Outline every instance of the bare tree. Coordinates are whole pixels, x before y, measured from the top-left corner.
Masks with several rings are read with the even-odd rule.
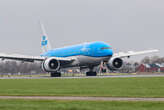
[[[141,60],[141,63],[148,64],[152,63],[151,62],[151,58],[147,56],[145,57]]]

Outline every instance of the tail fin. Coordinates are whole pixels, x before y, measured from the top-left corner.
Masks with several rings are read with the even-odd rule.
[[[49,42],[48,37],[45,30],[44,26],[40,21],[40,24],[42,32],[41,44],[42,52],[44,53],[48,51],[49,50],[51,50],[50,40]]]

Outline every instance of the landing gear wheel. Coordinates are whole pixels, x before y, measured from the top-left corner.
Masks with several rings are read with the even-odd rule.
[[[51,77],[61,77],[61,73],[59,72],[52,72],[51,75]]]
[[[97,76],[97,73],[95,72],[89,71],[91,72],[86,72],[86,76]]]

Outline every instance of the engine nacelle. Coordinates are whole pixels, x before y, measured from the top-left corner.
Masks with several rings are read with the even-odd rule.
[[[114,70],[120,69],[123,65],[124,62],[123,61],[121,58],[112,58],[108,61],[108,65],[107,63],[109,69],[113,69],[111,70],[115,69]]]
[[[42,64],[42,69],[47,72],[55,72],[59,70],[60,68],[60,64],[59,60],[56,59],[52,57],[51,58],[47,58]]]

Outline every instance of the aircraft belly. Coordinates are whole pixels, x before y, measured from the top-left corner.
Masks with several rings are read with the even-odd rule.
[[[95,57],[83,56],[79,56],[77,57],[79,64],[79,66],[94,65],[99,65],[101,61],[104,61],[109,60],[110,57]]]
[[[83,66],[88,66],[92,65],[95,66],[99,65],[101,61],[108,61],[110,58],[110,56],[106,57],[96,57],[82,56],[75,56],[71,58],[77,59],[73,61],[73,62],[66,65],[62,65],[61,68],[76,67],[77,67],[80,66],[78,67]]]

